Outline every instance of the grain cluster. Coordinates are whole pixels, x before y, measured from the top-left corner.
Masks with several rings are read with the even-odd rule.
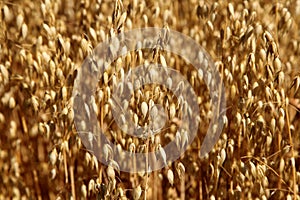
[[[300,199],[300,67],[300,1],[234,1],[225,1],[135,0],[53,0],[0,1],[0,199],[192,199]],[[209,91],[204,80],[206,76],[198,72],[182,58],[164,50],[158,46],[152,49],[130,52],[111,63],[98,82],[97,88],[91,99],[91,107],[83,107],[87,115],[92,108],[105,135],[117,146],[116,150],[107,145],[103,147],[109,166],[101,164],[94,153],[82,143],[81,134],[90,139],[92,146],[97,133],[78,133],[74,124],[74,116],[72,92],[75,80],[85,58],[92,55],[94,47],[107,39],[125,31],[146,27],[159,27],[164,29],[167,36],[169,30],[176,30],[192,38],[210,54],[221,76],[225,89],[226,107],[225,116],[218,120],[223,126],[221,137],[210,152],[203,157],[198,154],[213,114]],[[182,98],[176,97],[165,86],[151,84],[134,91],[129,100],[122,102],[122,108],[128,111],[135,127],[147,127],[156,133],[147,138],[149,133],[141,132],[141,138],[126,134],[127,129],[124,115],[114,120],[112,94],[132,86],[121,83],[129,71],[144,63],[148,65],[155,63],[173,68],[182,74],[195,91],[200,112],[197,119],[200,125],[195,139],[180,158],[172,163],[167,163],[165,168],[151,173],[143,172],[133,174],[122,172],[111,154],[119,149],[125,149],[133,154],[158,150],[162,159],[166,155],[162,147],[172,141],[176,141],[177,147],[182,148],[188,139],[189,131],[178,132],[178,127],[182,125],[182,106],[185,112],[193,112]],[[168,78],[165,84],[172,85],[174,80]],[[180,82],[176,87],[180,90],[184,83]],[[145,77],[157,76],[157,74],[146,74]],[[163,111],[167,117],[159,117]],[[119,128],[117,121],[124,125]],[[135,85],[142,84],[136,80]],[[163,34],[161,41],[166,39]]]

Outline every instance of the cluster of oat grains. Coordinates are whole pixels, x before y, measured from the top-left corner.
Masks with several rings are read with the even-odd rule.
[[[105,0],[45,0],[39,1],[0,1],[0,175],[0,199],[10,198],[17,199],[172,199],[299,199],[300,167],[300,125],[299,121],[300,101],[299,89],[300,37],[299,32],[300,6],[299,1],[246,1],[238,2],[219,1],[213,2],[198,0],[185,1]],[[100,79],[93,100],[93,108],[106,136],[119,147],[133,153],[159,150],[164,157],[163,146],[173,140],[178,140],[178,146],[183,144],[189,134],[176,132],[181,123],[179,105],[184,103],[165,87],[153,84],[134,92],[129,102],[122,102],[122,107],[130,109],[135,126],[148,126],[160,110],[152,105],[159,104],[166,110],[169,117],[160,133],[148,140],[127,135],[113,119],[110,100],[115,87],[125,73],[143,63],[157,63],[178,70],[192,86],[198,96],[200,124],[197,137],[178,160],[155,172],[130,174],[118,170],[118,165],[112,158],[108,166],[101,164],[90,150],[86,148],[75,129],[72,90],[77,73],[86,57],[93,54],[93,49],[101,42],[124,31],[151,26],[175,30],[191,37],[211,55],[222,77],[226,93],[226,116],[221,120],[224,126],[221,136],[213,150],[203,158],[199,159],[199,150],[213,113],[208,90],[201,76],[184,59],[158,48],[131,52],[113,62]],[[105,145],[108,159],[112,148]],[[167,84],[172,84],[172,80],[166,80]]]

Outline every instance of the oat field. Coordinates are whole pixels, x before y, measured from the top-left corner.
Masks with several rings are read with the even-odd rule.
[[[300,20],[300,0],[254,1],[151,0],[0,0],[0,199],[152,199],[156,200],[169,199],[211,199],[279,199],[300,200]],[[207,85],[199,72],[183,58],[157,47],[152,49],[131,51],[111,63],[98,81],[91,108],[96,113],[95,118],[107,138],[116,145],[116,149],[105,145],[105,157],[110,161],[108,166],[99,161],[97,152],[93,152],[84,141],[74,123],[77,116],[74,107],[73,86],[86,57],[92,56],[98,44],[126,31],[146,27],[160,27],[167,36],[171,29],[191,38],[209,54],[224,84],[226,104],[222,117],[216,116],[218,123],[222,125],[221,134],[211,151],[204,155],[200,155],[200,148],[208,131],[210,122],[215,114]],[[178,133],[178,127],[182,126],[180,105],[187,105],[186,101],[175,97],[166,87],[155,84],[151,84],[133,92],[129,100],[122,102],[122,107],[130,112],[134,126],[146,126],[155,119],[159,110],[151,108],[158,103],[167,114],[164,126],[160,132],[148,139],[139,138],[126,134],[125,128],[119,127],[112,111],[112,96],[115,87],[125,75],[143,63],[156,63],[177,70],[193,88],[197,97],[197,119],[200,124],[196,131],[197,135],[181,156],[173,162],[165,162],[164,168],[151,172],[146,170],[135,173],[124,172],[111,154],[119,149],[123,149],[133,154],[158,151],[164,159],[163,147],[172,141],[186,142],[190,132]],[[165,82],[172,85],[172,77]],[[95,132],[87,136],[98,137]]]

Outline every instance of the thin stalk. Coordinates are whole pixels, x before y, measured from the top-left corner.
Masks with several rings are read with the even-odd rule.
[[[76,198],[75,186],[74,175],[74,169],[73,165],[69,165],[71,166],[69,168],[70,172],[71,186],[72,196],[75,200]]]
[[[148,199],[147,198],[148,181],[149,172],[148,171],[149,159],[148,155],[149,149],[149,137],[147,138],[146,147],[146,178],[145,183],[146,181],[145,185],[144,200]]]
[[[185,175],[183,172],[180,183],[181,185],[180,184],[181,191],[180,198],[181,200],[185,200]]]
[[[285,108],[286,116],[287,126],[289,138],[289,142],[290,142],[292,158],[291,157],[292,171],[293,187],[293,194],[294,192],[293,199],[296,200],[297,198],[297,191],[296,176],[295,159],[295,157],[294,146],[292,137],[290,127],[289,114],[288,110],[288,106],[289,104],[287,103]]]
[[[67,185],[68,181],[68,174],[67,161],[67,157],[65,147],[63,150],[64,164],[65,178],[65,182]]]

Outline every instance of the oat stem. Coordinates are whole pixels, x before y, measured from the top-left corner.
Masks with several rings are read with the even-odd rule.
[[[182,173],[180,183],[180,188],[181,192],[180,197],[181,200],[185,200],[185,175],[186,174]]]
[[[71,185],[72,195],[73,199],[76,199],[75,185],[74,176],[74,169],[73,165],[69,165],[71,166],[69,167],[70,173]]]
[[[67,160],[66,151],[64,147],[63,152],[64,164],[65,178],[65,182],[67,185],[68,181],[68,175]]]
[[[286,104],[285,107],[286,116],[287,126],[289,138],[289,140],[291,148],[292,158],[291,156],[292,171],[293,187],[293,193],[294,193],[293,197],[295,197],[292,199],[296,200],[297,198],[297,191],[296,176],[295,159],[294,145],[292,136],[290,128],[290,123],[288,108],[288,104]]]
[[[149,158],[148,154],[149,150],[149,138],[147,133],[146,149],[146,176],[145,185],[144,200],[148,199],[147,198],[148,180],[149,173],[148,170]]]

